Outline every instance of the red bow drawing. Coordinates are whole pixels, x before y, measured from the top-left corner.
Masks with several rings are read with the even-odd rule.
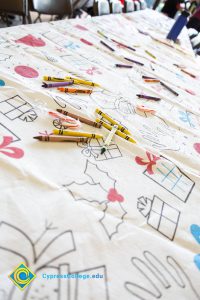
[[[18,159],[22,157],[23,157],[24,153],[25,152],[21,149],[16,147],[6,147],[13,142],[13,137],[8,136],[4,136],[3,139],[3,141],[0,145],[0,152],[12,158],[14,158]]]
[[[156,156],[155,155],[150,153],[147,151],[146,153],[148,160],[145,159],[141,157],[136,156],[135,159],[136,163],[140,165],[147,165],[147,169],[146,167],[147,172],[151,175],[154,174],[153,168],[154,164],[155,166],[158,159],[159,161],[160,157]]]

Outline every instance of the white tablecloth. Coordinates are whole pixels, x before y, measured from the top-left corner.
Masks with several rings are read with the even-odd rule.
[[[0,29],[0,131],[1,135],[0,154],[0,181],[1,185],[0,218],[0,300],[86,300],[177,299],[186,300],[200,299],[200,219],[199,215],[200,185],[200,66],[193,53],[185,30],[180,37],[180,45],[164,45],[166,35],[173,21],[153,11],[147,10],[136,13],[123,15],[112,15],[82,20],[69,20]],[[99,108],[127,127],[137,142],[133,144],[117,136],[104,154],[99,154],[104,140],[92,140],[88,143],[47,143],[34,140],[33,136],[50,134],[59,124],[48,115],[48,111],[54,111],[59,108],[96,120],[95,108]],[[92,95],[75,95],[62,93],[54,89],[45,89],[41,86],[44,75],[59,77],[70,76],[82,78],[98,83],[101,87],[94,87]],[[37,276],[23,292],[7,276],[21,263],[26,264]],[[180,95],[178,97],[158,83],[145,83],[141,76],[157,77]],[[123,56],[141,62],[144,66],[134,64],[132,69],[116,68],[115,64],[128,64]],[[107,129],[97,129],[83,124],[81,131],[101,133],[106,137]],[[125,48],[99,35],[98,30],[108,37],[133,47],[136,51]],[[135,94],[143,94],[160,97],[162,101],[148,101],[140,99]],[[136,105],[142,105],[155,110],[155,114],[140,112]],[[60,274],[74,274],[79,277],[88,275],[92,278],[58,278]],[[101,44],[101,39],[116,51],[111,51]],[[52,274],[55,278],[47,280],[47,276]],[[195,78],[184,72],[193,74]],[[151,57],[147,51],[156,57]]]

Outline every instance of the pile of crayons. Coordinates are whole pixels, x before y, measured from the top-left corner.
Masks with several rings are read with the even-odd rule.
[[[128,129],[121,124],[116,121],[111,117],[97,108],[95,111],[101,118],[96,118],[96,122],[88,119],[61,109],[57,109],[57,112],[49,112],[49,115],[60,120],[63,129],[53,129],[52,133],[47,135],[36,136],[33,138],[39,141],[50,142],[80,142],[87,143],[91,139],[103,139],[103,135],[98,133],[82,132],[81,131],[69,130],[70,129],[75,129],[80,128],[81,122],[96,128],[100,128],[103,127],[110,131],[107,137],[101,150],[102,155],[107,149],[111,142],[113,137],[115,134],[131,143],[137,143],[134,139]]]
[[[82,142],[86,143],[92,138],[98,139],[103,138],[102,134],[95,133],[83,132],[71,130],[64,130],[67,129],[76,129],[80,127],[81,123],[81,122],[88,125],[96,128],[100,128],[101,124],[96,122],[80,116],[61,109],[57,109],[57,113],[55,112],[49,112],[49,115],[55,118],[58,118],[61,123],[63,129],[54,129],[50,135],[38,136],[34,137],[34,139],[36,139],[40,141],[49,142]]]
[[[59,91],[72,94],[78,94],[76,93],[87,94],[91,94],[93,90],[89,89],[82,89],[69,87],[67,86],[72,86],[73,84],[80,85],[88,86],[99,87],[99,85],[93,82],[81,79],[68,76],[67,76],[64,78],[59,78],[47,76],[44,76],[43,79],[45,81],[50,81],[54,83],[49,83],[43,82],[43,83],[42,87],[47,88],[51,88],[56,87]]]

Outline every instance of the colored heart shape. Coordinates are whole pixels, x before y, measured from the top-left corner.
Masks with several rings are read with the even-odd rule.
[[[190,230],[192,234],[196,241],[200,244],[200,227],[198,225],[194,224],[192,224],[190,228]]]
[[[198,269],[200,270],[200,254],[197,254],[194,258],[194,262]]]
[[[113,188],[111,188],[108,193],[107,198],[107,199],[112,202],[119,201],[117,202],[122,202],[124,201],[124,197],[122,195],[118,194],[117,190]]]
[[[30,34],[29,35],[22,37],[22,38],[15,41],[17,43],[22,43],[29,46],[36,47],[42,47],[46,45],[46,44],[41,38],[37,38]]]
[[[194,148],[197,152],[198,153],[200,154],[200,143],[195,143],[193,146]]]

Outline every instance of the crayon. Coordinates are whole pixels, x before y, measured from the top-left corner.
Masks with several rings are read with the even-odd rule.
[[[158,101],[162,99],[160,98],[154,97],[140,94],[135,95],[140,98],[143,98],[144,99]]]
[[[43,83],[42,87],[47,88],[59,87],[73,85],[74,82],[72,81],[68,81],[66,82],[59,82],[48,84],[44,82]]]
[[[84,132],[72,131],[64,130],[54,129],[53,132],[53,134],[60,135],[68,136],[85,137],[98,139],[103,138],[103,135],[99,134],[91,133]]]
[[[103,34],[105,33],[100,32],[102,31],[97,30],[97,33],[103,37],[107,39],[109,38],[105,35]]]
[[[40,141],[49,142],[82,142],[87,143],[89,139],[86,137],[71,137],[55,136],[51,135],[49,136],[37,136],[32,138],[36,139]]]
[[[74,114],[67,111],[61,109],[57,109],[57,113],[58,112],[66,116],[69,116],[75,119],[80,121],[81,122],[94,127],[99,128],[102,126],[96,122],[90,120]]]
[[[116,67],[121,68],[132,68],[134,67],[130,65],[116,64],[115,65]]]
[[[61,82],[66,82],[66,79],[64,78],[59,78],[47,76],[43,76],[43,80],[46,81]]]
[[[111,123],[111,125],[118,125],[118,129],[122,132],[128,135],[130,135],[132,134],[128,131],[129,130],[111,118],[110,116],[103,112],[99,109],[98,108],[94,111],[98,114]]]
[[[141,111],[143,112],[155,114],[153,113],[157,112],[153,109],[146,107],[143,105],[137,105],[136,108]]]
[[[108,149],[107,148],[110,144],[112,140],[112,139],[116,132],[118,128],[118,125],[114,125],[112,128],[112,129],[109,133],[107,137],[103,147],[101,149],[101,154],[106,153],[104,152]]]
[[[153,58],[156,59],[156,58],[152,53],[147,50],[145,50],[146,54],[147,54]]]
[[[157,79],[145,79],[143,80],[147,83],[158,83],[161,81]]]
[[[150,79],[155,80],[157,79],[153,77],[145,76],[143,74],[142,78],[145,79]]]
[[[139,65],[144,66],[144,64],[135,60],[128,58],[124,57],[124,59],[131,62]]]
[[[172,93],[176,96],[179,96],[179,94],[167,85],[161,81],[160,80],[160,84]]]
[[[58,90],[62,92],[75,94],[78,93],[87,94],[91,94],[92,92],[92,90],[83,89],[71,88],[67,88],[61,87],[56,89],[58,89]]]
[[[127,135],[119,130],[116,130],[115,134],[124,139],[132,143],[136,143],[136,141],[131,137]],[[109,130],[112,130],[112,126],[109,124],[105,122],[104,122],[98,118],[97,117],[96,122],[98,122],[105,128]]]
[[[114,52],[115,50],[105,43],[106,42],[101,41],[99,42],[110,50]]]
[[[121,46],[130,50],[135,51],[137,50],[129,46],[117,41],[113,39],[110,39],[115,43],[116,43]]]
[[[90,86],[94,86],[99,87],[100,85],[96,83],[81,79],[77,78],[69,77],[71,76],[66,76],[65,79],[68,80],[73,80],[74,84],[81,84]]]
[[[181,71],[190,76],[193,78],[196,78],[196,75],[193,74],[188,71],[184,70],[185,69],[180,69]]]

